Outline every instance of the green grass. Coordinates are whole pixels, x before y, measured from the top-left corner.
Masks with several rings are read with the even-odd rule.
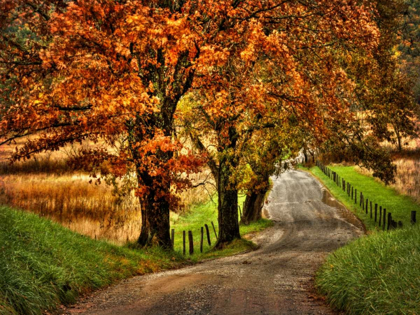
[[[360,206],[355,204],[353,200],[317,167],[313,167],[309,170],[324,183],[334,196],[357,215],[364,223],[370,234],[351,243],[328,256],[327,260],[317,273],[316,280],[316,285],[320,293],[326,296],[327,300],[333,307],[351,314],[420,314],[420,276],[418,271],[420,267],[420,225],[412,226],[410,222],[410,214],[412,210],[419,210],[419,205],[407,196],[400,195],[393,189],[382,184],[371,177],[360,174],[351,167],[335,166],[330,168],[355,187],[358,192],[362,191],[365,197],[391,212],[394,220],[403,222],[404,228],[392,231],[382,232],[370,217],[370,212],[367,216]]]
[[[182,264],[182,258],[170,254],[158,249],[153,249],[146,251],[134,251],[127,248],[117,246],[101,241],[95,241],[64,228],[57,224],[45,219],[40,218],[36,215],[0,206],[0,314],[40,314],[45,310],[55,309],[60,303],[72,303],[80,293],[84,293],[110,284],[119,279],[178,266]]]
[[[420,225],[409,227],[386,233],[376,233],[370,236],[363,237],[340,249],[330,256],[318,272],[316,279],[316,284],[320,292],[327,296],[327,301],[333,306],[350,314],[420,314]]]
[[[39,314],[56,309],[60,304],[72,304],[80,294],[87,293],[101,287],[109,285],[119,279],[186,265],[206,259],[231,255],[256,248],[254,244],[246,239],[236,240],[222,250],[217,251],[206,245],[204,253],[199,253],[200,229],[205,223],[210,224],[213,220],[217,228],[217,219],[216,206],[211,202],[194,207],[186,216],[178,217],[173,225],[177,232],[174,253],[157,248],[151,248],[142,250],[116,246],[103,241],[96,241],[71,231],[49,220],[41,218],[36,215],[2,206],[0,206],[0,314]],[[182,229],[194,231],[195,255],[182,256]],[[271,221],[263,220],[241,228],[241,234],[252,233],[271,225]],[[211,229],[212,245],[215,241],[214,233]]]
[[[182,216],[173,216],[171,219],[171,228],[175,230],[175,235],[174,250],[180,255],[182,255],[183,249],[183,231],[186,231],[186,257],[193,261],[198,261],[203,259],[227,256],[240,252],[253,249],[255,245],[245,239],[235,241],[226,248],[218,251],[213,250],[216,240],[216,236],[213,228],[211,222],[213,222],[217,235],[218,231],[217,208],[217,196],[213,196],[213,201],[193,206],[191,210],[186,214]],[[260,231],[272,225],[272,221],[263,219],[248,225],[240,225],[240,233],[243,235]],[[204,227],[203,253],[200,252],[201,228],[208,224],[211,241],[211,247],[207,240],[206,230]],[[188,237],[188,231],[192,231],[194,244],[194,254],[189,256]],[[245,199],[245,195],[240,195],[238,203],[242,205]]]
[[[363,175],[357,172],[354,167],[334,166],[328,167],[337,173],[344,179],[350,183],[358,191],[357,206],[354,201],[327,176],[317,167],[310,168],[310,171],[323,182],[326,187],[331,191],[333,195],[349,209],[353,211],[363,222],[368,230],[372,231],[379,230],[378,224],[375,225],[374,219],[370,219],[370,207],[367,215],[359,205],[360,191],[368,200],[373,202],[373,212],[375,203],[378,203],[378,219],[379,217],[379,206],[392,213],[392,216],[395,221],[402,221],[404,226],[410,225],[411,211],[416,210],[420,213],[420,206],[411,198],[407,196],[401,195],[393,189],[377,181],[372,177]]]

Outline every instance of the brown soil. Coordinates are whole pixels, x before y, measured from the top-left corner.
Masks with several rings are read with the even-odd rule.
[[[316,271],[329,253],[353,239],[363,234],[363,229],[359,222],[343,208],[337,206],[318,181],[306,173],[298,171],[288,171],[277,178],[273,178],[274,185],[264,212],[275,222],[274,226],[254,236],[253,241],[262,246],[257,251],[207,262],[191,267],[128,279],[114,286],[96,293],[68,311],[73,314],[183,314],[336,314],[314,295],[313,278]]]

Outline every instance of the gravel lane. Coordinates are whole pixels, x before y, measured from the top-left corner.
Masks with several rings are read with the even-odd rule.
[[[303,171],[288,171],[277,178],[273,178],[274,185],[265,208],[265,214],[275,222],[275,226],[256,235],[253,241],[261,245],[260,249],[250,253],[214,260],[187,268],[132,278],[121,282],[117,285],[98,292],[68,311],[73,314],[145,314],[149,315],[164,314],[335,314],[322,301],[313,298],[311,292],[314,273],[322,263],[328,253],[345,244],[350,240],[363,234],[363,228],[359,221],[341,207],[331,207],[336,203],[317,180]]]

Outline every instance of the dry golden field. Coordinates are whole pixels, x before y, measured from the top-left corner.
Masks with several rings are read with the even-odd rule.
[[[420,138],[414,139],[406,139],[403,152],[397,152],[395,145],[384,141],[383,145],[391,151],[395,165],[397,166],[397,171],[395,179],[395,183],[391,184],[391,186],[401,193],[410,196],[420,204]],[[356,168],[361,174],[372,175],[368,170],[357,167]]]
[[[394,161],[397,167],[397,174],[395,180],[397,181],[393,185],[394,188],[401,193],[408,195],[412,197],[420,204],[420,138],[405,141],[407,144],[405,148],[405,151],[401,153],[397,152],[393,153]]]
[[[135,239],[138,235],[141,220],[139,202],[133,195],[122,199],[113,196],[111,188],[104,184],[100,185],[90,184],[88,176],[83,174],[67,174],[61,175],[41,174],[2,175],[0,186],[0,203],[7,204],[15,207],[34,212],[42,216],[48,217],[71,229],[94,238],[104,238],[118,242]]]
[[[104,183],[96,184],[88,174],[81,172],[75,172],[67,166],[67,159],[80,148],[68,147],[58,152],[41,154],[30,160],[11,164],[7,160],[17,144],[13,146],[0,146],[0,203],[36,213],[49,218],[79,233],[98,239],[105,239],[118,244],[136,240],[139,234],[141,226],[141,214],[139,202],[133,193],[123,197],[113,195],[113,188]],[[186,191],[180,194],[181,204],[177,211],[188,211],[189,206],[207,201],[214,190],[211,184]],[[199,183],[209,178],[208,173],[204,172],[195,176],[195,182]],[[178,216],[173,214],[173,220]]]
[[[124,243],[128,240],[133,241],[138,237],[141,226],[141,212],[138,200],[133,194],[123,197],[114,196],[112,187],[103,184],[88,183],[92,179],[88,174],[81,172],[75,172],[69,168],[66,162],[79,148],[67,147],[63,150],[49,154],[42,154],[31,160],[10,165],[6,159],[18,143],[13,146],[0,146],[0,204],[6,204],[48,217],[73,230],[93,238],[104,239],[120,244]],[[396,182],[392,185],[398,191],[413,197],[420,204],[420,139],[411,139],[402,154],[395,151],[395,145],[388,143],[383,144],[392,151],[397,169]],[[206,171],[195,175],[195,184],[208,180],[209,184],[188,190],[180,194],[181,206],[175,212],[187,211],[191,205],[206,202],[214,191],[210,174]],[[175,221],[178,215],[171,213],[171,219]],[[364,173],[368,172],[359,168],[360,172]]]
[[[137,199],[132,195],[122,198],[112,195],[112,188],[105,184],[95,185],[95,182],[89,183],[91,179],[88,174],[72,171],[67,164],[67,160],[83,146],[69,146],[58,152],[41,154],[30,160],[10,164],[7,159],[16,147],[20,145],[24,140],[13,145],[0,147],[0,203],[36,213],[42,216],[50,218],[73,230],[93,238],[104,239],[117,243],[135,240],[139,235],[141,220],[140,207]]]

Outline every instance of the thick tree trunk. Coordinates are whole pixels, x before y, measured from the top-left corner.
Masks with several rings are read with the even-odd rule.
[[[141,230],[140,235],[137,241],[137,242],[141,247],[148,245],[146,244],[151,244],[151,233],[147,214],[148,214],[147,208],[143,201],[142,203],[142,201],[140,197],[141,213],[141,221],[142,219]]]
[[[142,211],[142,223],[141,232],[137,243],[143,247],[155,245],[167,248],[172,248],[172,243],[170,237],[170,228],[169,211],[170,209],[169,204],[165,198],[159,198],[155,201],[155,195],[152,191],[147,197],[140,200]]]
[[[138,244],[143,247],[157,245],[165,248],[172,249],[172,243],[170,237],[170,205],[168,199],[170,195],[170,184],[161,177],[151,176],[146,170],[137,174],[139,182],[149,188],[149,192],[140,198],[141,211],[142,215],[142,223],[141,232],[138,240]],[[164,153],[160,152],[157,158],[162,161],[166,160],[167,162],[172,156],[174,152],[168,152]]]
[[[261,192],[257,193],[253,192],[251,194],[246,196],[243,212],[243,217],[242,215],[241,221],[242,223],[247,225],[253,222],[260,220],[262,217],[262,210],[265,198],[265,196],[266,192]]]
[[[230,189],[227,176],[219,176],[220,180],[218,190],[218,216],[219,230],[218,241],[215,248],[222,248],[226,244],[240,237],[238,218],[238,191],[235,189]]]
[[[255,192],[253,191],[248,195],[246,197],[243,211],[243,215],[241,219],[241,223],[246,224],[257,221],[262,218],[262,211],[265,199],[266,194],[270,188],[269,177],[265,177],[263,180],[264,184],[264,188],[259,190]]]
[[[235,239],[240,238],[239,224],[238,219],[238,192],[234,185],[230,181],[232,173],[231,172],[232,168],[236,166],[234,159],[227,153],[225,153],[224,157],[220,159],[217,184],[218,196],[218,213],[219,233],[216,248],[222,248],[225,244],[229,243]],[[233,141],[230,145],[236,145]]]

